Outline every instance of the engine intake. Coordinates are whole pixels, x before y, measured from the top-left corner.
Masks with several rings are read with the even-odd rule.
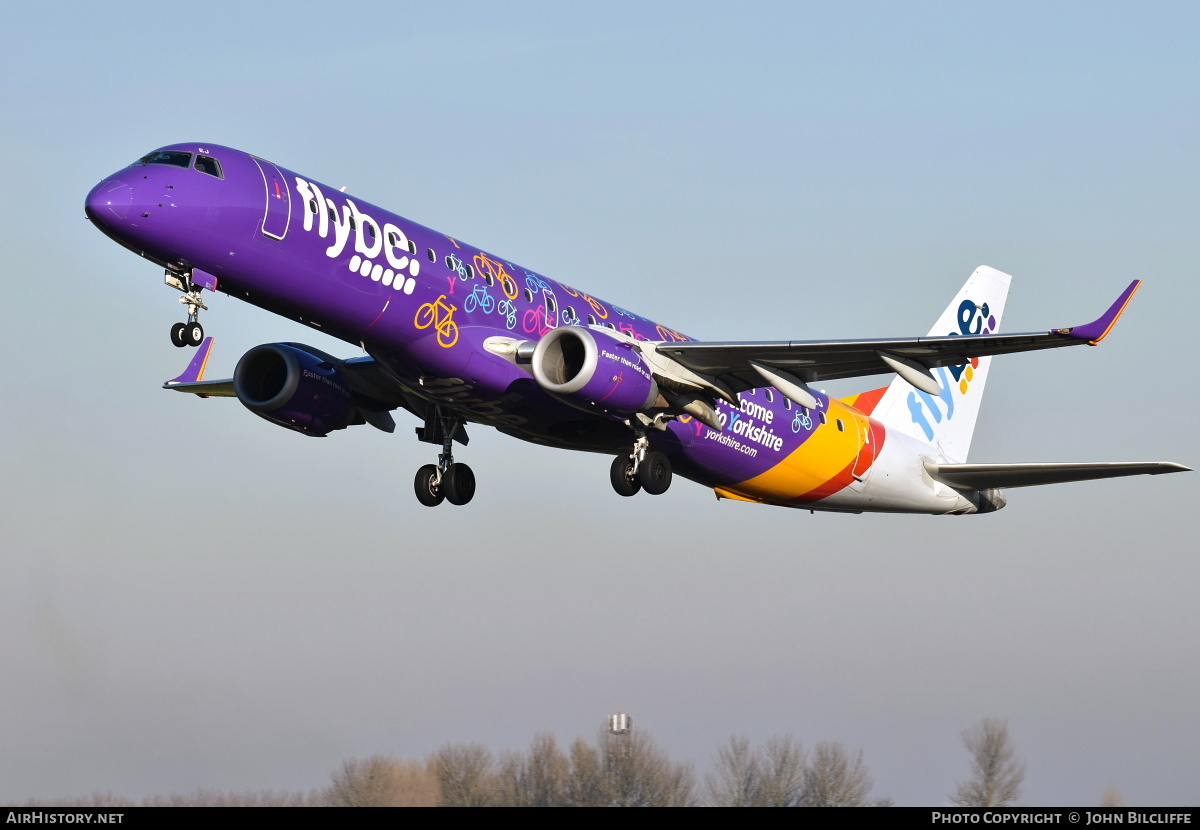
[[[242,356],[234,372],[234,389],[241,403],[256,414],[273,423],[314,437],[323,437],[348,425],[357,411],[347,383],[327,356],[312,353],[296,344],[275,343],[257,346]]]
[[[614,417],[623,418],[666,403],[661,400],[658,386],[636,347],[632,343],[577,326],[565,326],[550,331],[536,344],[531,363],[532,372],[539,385],[553,396],[571,405],[589,412],[601,411]]]

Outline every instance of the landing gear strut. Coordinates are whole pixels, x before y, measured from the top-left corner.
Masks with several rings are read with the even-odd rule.
[[[643,430],[639,429],[634,432],[637,436],[631,454],[617,456],[610,467],[610,481],[615,491],[622,496],[634,496],[640,489],[652,495],[662,494],[669,488],[672,478],[672,471],[670,461],[663,453],[649,451],[649,442]]]
[[[188,308],[188,323],[175,323],[170,330],[171,341],[176,347],[198,346],[204,341],[204,331],[198,320],[199,310],[208,310],[201,298],[201,287],[194,283],[190,272],[177,273],[166,271],[166,282],[183,292],[183,296],[179,298],[179,302]]]
[[[465,422],[461,417],[445,414],[441,408],[433,406],[426,422],[426,426],[417,428],[418,435],[423,441],[442,444],[442,451],[438,457],[438,463],[424,465],[417,472],[414,484],[417,499],[423,505],[433,507],[445,500],[455,505],[464,505],[471,501],[476,491],[475,476],[470,466],[453,462],[452,445],[457,436],[461,443],[467,443],[464,426]]]

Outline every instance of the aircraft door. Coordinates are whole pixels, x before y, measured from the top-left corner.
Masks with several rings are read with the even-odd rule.
[[[852,412],[851,418],[860,446],[856,459],[851,469],[854,481],[850,486],[855,489],[861,489],[869,475],[878,450],[868,419],[857,412]]]
[[[280,241],[284,239],[290,225],[291,209],[290,191],[285,178],[273,163],[253,157],[262,175],[265,189],[265,210],[261,228],[262,234],[270,239]]]

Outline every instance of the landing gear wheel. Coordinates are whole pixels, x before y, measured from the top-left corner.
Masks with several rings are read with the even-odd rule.
[[[421,504],[431,507],[439,505],[446,498],[446,492],[437,484],[438,467],[432,463],[418,468],[414,483],[416,497]]]
[[[672,473],[670,461],[663,453],[651,452],[646,454],[639,467],[638,475],[642,487],[648,494],[655,495],[662,494],[669,488],[672,478]]]
[[[175,323],[170,330],[171,343],[177,347],[183,347],[187,345],[185,338],[185,332],[186,324],[182,323]]]
[[[626,497],[634,496],[642,487],[637,475],[633,471],[633,459],[628,455],[623,455],[615,458],[610,468],[610,481],[617,494]]]
[[[475,477],[470,467],[465,464],[456,463],[451,465],[443,475],[441,489],[447,499],[451,504],[460,506],[469,503],[475,494],[476,486]]]
[[[183,337],[185,344],[195,347],[200,345],[204,338],[204,334],[203,327],[197,322],[190,322],[183,327]]]

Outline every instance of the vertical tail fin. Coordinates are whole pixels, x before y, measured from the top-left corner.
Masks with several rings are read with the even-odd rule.
[[[889,430],[906,434],[934,445],[948,459],[959,462],[967,460],[991,359],[983,356],[960,366],[936,368],[932,370],[941,388],[937,396],[918,390],[899,377],[895,378],[874,410],[873,416],[884,423]],[[998,330],[1010,283],[1010,275],[986,266],[979,266],[929,332],[930,336],[962,335],[990,333]]]

